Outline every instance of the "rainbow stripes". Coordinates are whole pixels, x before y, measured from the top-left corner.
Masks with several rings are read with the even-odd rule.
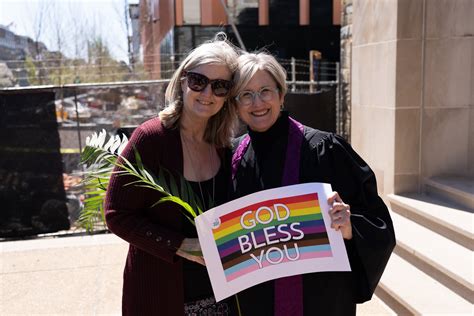
[[[249,273],[273,264],[298,260],[326,257],[332,257],[332,252],[318,200],[317,192],[292,197],[268,200],[245,207],[220,217],[220,225],[212,230],[227,282],[231,281]]]

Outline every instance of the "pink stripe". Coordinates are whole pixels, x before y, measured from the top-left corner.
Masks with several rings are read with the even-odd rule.
[[[259,269],[259,267],[257,263],[255,263],[255,264],[226,276],[227,282],[231,281],[248,273],[255,271]],[[328,251],[324,251],[308,253],[301,254],[299,260],[310,259],[314,258],[331,257],[332,253],[329,249]],[[263,264],[263,268],[271,265],[268,261],[264,260]],[[289,262],[292,261],[286,258],[287,259],[283,259],[281,263],[285,262]]]

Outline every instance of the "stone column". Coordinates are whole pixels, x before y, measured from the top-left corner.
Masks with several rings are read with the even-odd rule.
[[[333,0],[333,18],[332,16],[333,25],[341,25],[341,7],[347,6],[346,5],[346,3],[350,2],[350,5],[352,5],[352,1],[350,0],[349,1],[343,0]]]
[[[269,0],[259,0],[258,13],[259,25],[269,25]]]
[[[341,28],[340,32],[341,36],[341,53],[340,57],[341,61],[340,77],[341,81],[341,97],[342,125],[338,133],[350,141],[351,117],[351,70],[352,48],[352,0],[338,0],[342,2],[342,13],[339,19],[341,22]]]
[[[474,172],[474,133],[473,86],[472,79],[474,71],[473,51],[474,47],[474,2],[470,0],[383,0],[353,0],[352,90],[352,121],[351,138],[353,146],[372,167],[377,175],[379,189],[383,194],[421,191],[424,179],[432,176],[449,174],[460,175]]]
[[[206,25],[224,25],[228,23],[227,19],[227,15],[224,9],[220,0],[201,0],[200,9],[201,7],[201,25],[205,26]]]
[[[422,144],[421,149],[422,167],[421,171],[423,178],[449,174],[469,176],[474,177],[474,80],[474,0],[458,0],[454,1],[442,0],[430,0],[426,4],[424,55],[423,98]]]
[[[309,25],[310,23],[310,5],[309,0],[300,0],[299,3],[299,25]]]
[[[395,139],[395,100],[396,76],[397,0],[384,1],[374,0],[353,0],[352,33],[352,80],[351,143],[356,150],[371,166],[377,176],[378,188],[381,194],[394,192]]]

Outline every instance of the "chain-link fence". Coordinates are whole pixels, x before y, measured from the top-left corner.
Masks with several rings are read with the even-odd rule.
[[[128,130],[157,115],[160,108],[164,103],[164,95],[168,79],[154,80],[129,80],[103,83],[73,83],[69,84],[20,87],[13,87],[0,89],[2,119],[0,125],[4,137],[0,143],[2,154],[0,169],[0,196],[3,200],[3,209],[0,213],[0,238],[9,238],[17,236],[45,234],[62,230],[63,234],[81,233],[85,231],[76,224],[84,201],[84,188],[81,184],[81,175],[80,154],[85,145],[86,138],[96,132],[103,130],[112,135]],[[338,89],[338,63],[321,63],[317,73],[318,82],[310,78],[309,62],[304,60],[285,59],[279,61],[287,69],[289,92],[299,94],[314,94],[329,89]],[[57,209],[66,208],[69,229],[64,230],[65,225],[54,228],[47,226],[48,212],[58,215]],[[54,160],[59,156],[59,165],[46,173],[35,167],[39,160]],[[42,157],[39,153],[57,150],[58,155]],[[41,182],[48,183],[55,188],[44,191],[45,185],[30,185]],[[54,127],[49,135],[44,133],[45,123]],[[34,96],[49,93],[47,99],[36,100]],[[50,190],[59,193],[54,198],[46,191]],[[105,229],[99,221],[96,229]],[[338,108],[337,96],[335,104],[331,106]],[[314,104],[306,104],[300,106],[314,106]],[[38,168],[48,169],[46,165]],[[63,82],[69,81],[63,76]]]

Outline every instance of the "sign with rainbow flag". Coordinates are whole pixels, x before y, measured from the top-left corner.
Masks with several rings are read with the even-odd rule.
[[[329,206],[327,202],[327,195],[332,192],[330,184],[320,183],[306,183],[257,192],[232,201],[210,210],[195,218],[196,227],[216,301],[224,299],[251,286],[273,279],[299,274],[326,271],[350,271],[350,267],[341,233],[330,228]]]

